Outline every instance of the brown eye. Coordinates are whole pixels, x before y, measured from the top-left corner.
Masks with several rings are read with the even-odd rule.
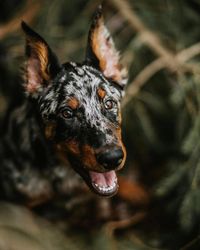
[[[105,109],[109,110],[114,108],[116,106],[116,102],[112,100],[108,100],[104,103]]]
[[[68,109],[64,109],[61,113],[63,118],[68,119],[72,118],[73,116],[73,111],[71,109],[67,108]]]

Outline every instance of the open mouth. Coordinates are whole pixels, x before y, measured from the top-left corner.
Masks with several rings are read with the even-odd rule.
[[[117,192],[118,188],[117,178],[116,174],[114,170],[111,171],[102,173],[95,172],[93,171],[89,171],[89,176],[91,180],[92,189],[98,194],[104,196],[111,196],[115,194]]]
[[[72,164],[73,167],[76,172],[81,175],[81,176],[92,191],[101,196],[105,196],[109,197],[114,195],[117,193],[118,189],[118,185],[116,172],[113,170],[105,172],[97,172],[89,170],[88,170],[79,164]]]

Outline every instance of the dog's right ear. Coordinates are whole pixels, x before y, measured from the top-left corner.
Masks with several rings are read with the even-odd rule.
[[[37,95],[49,82],[57,73],[60,69],[60,65],[55,55],[50,48],[45,40],[38,34],[34,31],[24,22],[21,22],[21,26],[26,36],[26,54],[27,58],[26,69],[26,77],[25,88],[27,93],[31,95]]]

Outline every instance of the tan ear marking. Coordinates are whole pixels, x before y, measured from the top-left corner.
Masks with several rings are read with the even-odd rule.
[[[29,40],[28,39],[28,43],[31,48],[36,54],[36,55],[38,58],[40,65],[41,68],[40,68],[42,75],[43,79],[47,81],[48,81],[50,77],[47,72],[48,64],[48,51],[47,47],[44,43],[37,41],[38,42],[33,42]]]
[[[26,38],[26,54],[27,60],[25,77],[26,77],[24,86],[27,93],[35,97],[49,84],[51,79],[57,74],[60,69],[60,65],[58,61],[56,56],[50,48],[46,41],[38,34],[33,30],[24,22],[22,22],[21,25],[23,31],[24,31]]]
[[[95,17],[94,17],[92,25],[89,34],[89,48],[91,49],[92,53],[95,57],[96,60],[97,58],[98,65],[97,65],[106,77],[111,79],[123,87],[126,84],[127,80],[127,72],[120,62],[120,57],[119,53],[116,49],[112,38],[109,32],[104,23],[104,19],[100,9],[98,9]],[[97,64],[96,61],[93,63]]]

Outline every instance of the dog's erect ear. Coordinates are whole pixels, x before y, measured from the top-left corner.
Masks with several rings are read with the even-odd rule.
[[[127,82],[127,71],[120,63],[120,57],[119,53],[116,49],[112,38],[109,32],[104,23],[102,12],[102,6],[100,5],[94,15],[89,33],[86,57],[86,61],[90,64],[101,70],[105,77],[110,78],[118,84],[123,88]]]
[[[26,36],[26,54],[27,58],[26,71],[26,79],[25,88],[28,94],[35,94],[45,86],[56,74],[60,68],[57,58],[48,45],[44,39],[34,31],[24,22],[22,22],[21,25],[24,32]]]

